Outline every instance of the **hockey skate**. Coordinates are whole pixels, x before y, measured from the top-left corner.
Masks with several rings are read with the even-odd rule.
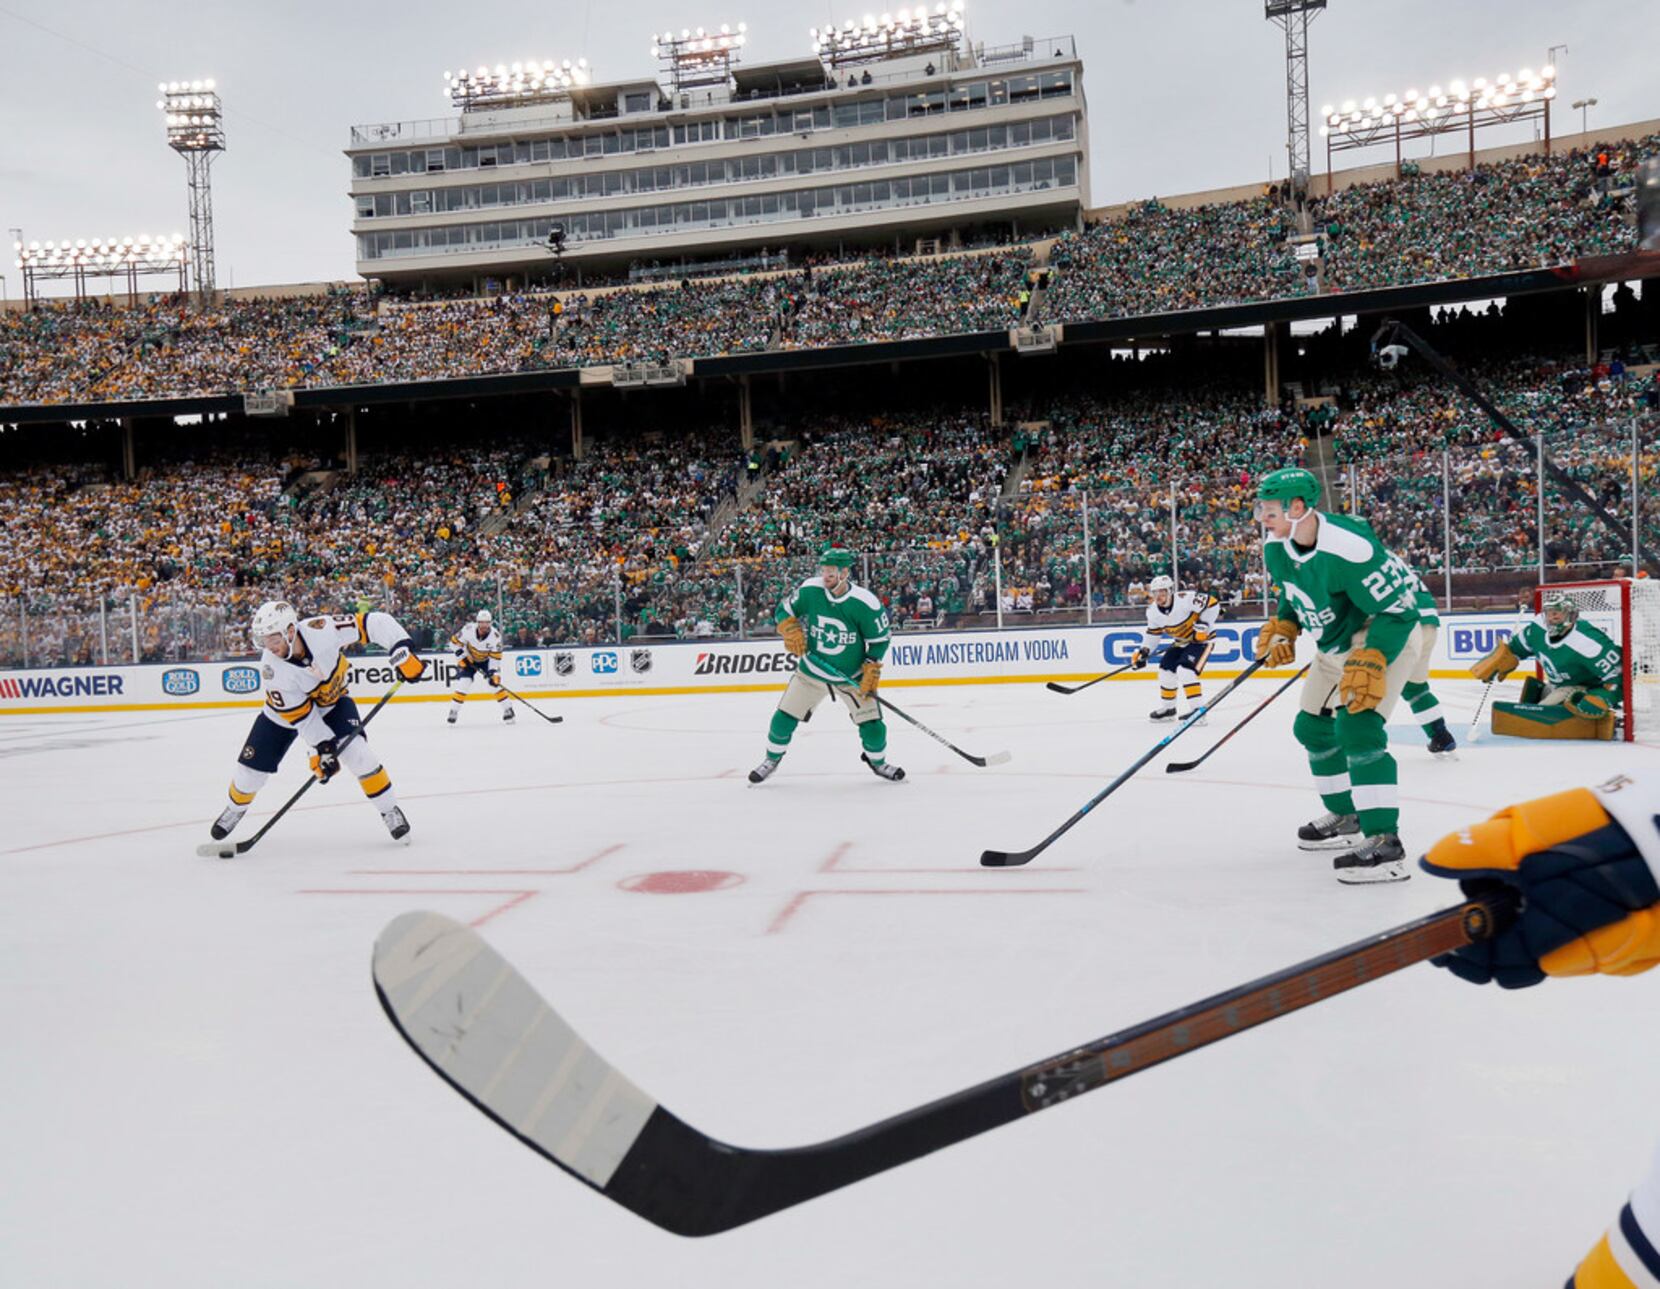
[[[1440,759],[1457,760],[1456,751],[1458,744],[1443,720],[1437,720],[1431,728],[1431,735],[1428,747],[1430,753]]]
[[[452,707],[447,714],[446,721],[447,724],[453,725],[457,724],[459,712],[457,708]]]
[[[1198,713],[1197,719],[1191,721],[1194,726],[1208,725],[1208,713],[1201,709],[1195,708],[1177,716],[1177,721],[1187,721],[1191,719]]]
[[[1406,870],[1404,849],[1397,835],[1388,834],[1365,839],[1351,850],[1334,858],[1333,863],[1338,881],[1347,884],[1370,884],[1408,880],[1411,874]]]
[[[248,807],[232,804],[226,808],[210,827],[210,836],[215,840],[223,840],[232,832],[247,812]]]
[[[890,782],[900,782],[906,777],[903,769],[885,762],[878,764],[872,761],[868,754],[861,753],[861,760],[878,776]]]
[[[1299,848],[1305,850],[1319,850],[1351,847],[1360,840],[1358,817],[1354,815],[1339,815],[1329,812],[1300,827],[1298,831]]]
[[[393,841],[403,841],[412,828],[400,807],[394,806],[383,812],[381,816],[388,829]]]
[[[1149,720],[1155,723],[1162,723],[1174,721],[1177,716],[1175,704],[1167,704],[1156,708],[1149,713]]]
[[[750,784],[757,785],[765,782],[775,771],[780,763],[779,760],[767,757],[748,773],[748,780]]]
[[[503,712],[502,719],[504,723],[512,723],[515,719],[515,710],[509,705]]]

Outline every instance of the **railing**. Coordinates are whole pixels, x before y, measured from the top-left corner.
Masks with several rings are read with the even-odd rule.
[[[695,559],[612,557],[619,533],[595,539],[595,555],[564,565],[489,568],[402,581],[280,578],[258,587],[160,585],[75,594],[40,591],[0,598],[0,667],[218,659],[248,654],[247,622],[261,600],[286,597],[307,613],[380,608],[393,613],[424,647],[442,648],[452,630],[483,607],[496,613],[510,647],[619,643],[630,639],[745,638],[771,633],[774,610],[786,592],[814,573],[822,540],[812,516],[765,538],[765,550],[737,551],[721,533]],[[1055,476],[1039,458],[1029,491],[999,500],[996,519],[926,547],[864,544],[854,576],[886,602],[896,626],[1003,626],[1027,622],[1104,622],[1138,618],[1146,581],[1159,572],[1215,592],[1237,617],[1265,613],[1272,599],[1263,572],[1261,534],[1250,512],[1257,472],[1134,474],[1121,463],[1086,472],[1090,487],[1049,488]],[[1501,441],[1339,465],[1324,509],[1364,516],[1389,548],[1413,565],[1443,608],[1514,607],[1540,582],[1629,575],[1660,542],[1660,427],[1634,416],[1630,424],[1587,428],[1524,445]],[[1541,449],[1600,502],[1620,526],[1612,534],[1550,479],[1539,488]],[[521,517],[512,530],[521,543],[529,535]]]

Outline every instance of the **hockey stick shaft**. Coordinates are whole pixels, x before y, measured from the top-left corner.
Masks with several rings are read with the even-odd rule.
[[[532,1149],[613,1201],[668,1231],[689,1236],[716,1234],[842,1188],[1416,964],[1492,937],[1514,912],[1513,896],[1498,894],[1435,912],[831,1140],[799,1148],[754,1150],[719,1142],[687,1124],[650,1098],[594,1052],[474,930],[432,913],[406,913],[385,928],[376,944],[373,969],[377,995],[392,1024],[416,1053],[464,1098]],[[527,1121],[523,1085],[544,1086],[551,1100]],[[535,1124],[596,1124],[605,1119],[606,1129],[541,1131]],[[499,993],[504,1011],[484,1024],[484,1012]],[[519,1066],[519,1081],[498,1078],[504,1062]],[[579,1064],[583,1077],[555,1077]]]
[[[1182,773],[1199,766],[1253,720],[1256,716],[1305,675],[1311,667],[1311,663],[1306,665],[1286,681],[1225,734],[1195,761],[1170,763],[1165,767],[1167,773]]]
[[[1486,683],[1470,723],[1466,740],[1470,744],[1480,741],[1482,733],[1480,725],[1480,719],[1496,683],[1502,678],[1496,673]],[[1512,628],[1512,636],[1518,634],[1525,623],[1527,611],[1525,606],[1518,606],[1518,616]]]
[[[1005,763],[1011,758],[1006,751],[997,752],[988,757],[977,756],[962,749],[928,726],[876,693],[872,695],[880,707],[893,713],[960,757],[979,767]],[[839,671],[835,673],[836,683],[854,692],[859,692],[859,683],[843,675]],[[833,670],[825,666],[826,671]]]
[[[528,709],[549,723],[562,723],[564,717],[547,714],[514,691],[502,684],[501,689],[508,697],[522,704]]]
[[[1126,671],[1134,669],[1135,665],[1132,661],[1123,665],[1103,675],[1073,687],[1068,687],[1052,681],[1046,684],[1046,688],[1052,691],[1067,695],[1075,694],[1103,681],[1110,679]]]
[[[1191,712],[1182,722],[1040,842],[1026,851],[1013,853],[990,850],[983,851],[979,863],[987,867],[1012,867],[1024,865],[1056,841],[1154,758],[1165,748],[1229,695],[1242,683],[1265,665],[1265,660],[1260,659],[1252,662],[1213,699]]]
[[[198,853],[223,858],[239,856],[251,850],[276,824],[319,780],[310,775],[274,815],[250,837],[240,842],[212,844],[198,849]],[[362,720],[357,729],[350,731],[337,745],[337,752],[359,736],[366,727],[405,682],[400,678],[386,692]]]

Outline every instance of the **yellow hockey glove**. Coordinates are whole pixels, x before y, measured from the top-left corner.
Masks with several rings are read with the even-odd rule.
[[[1387,661],[1381,651],[1369,648],[1360,648],[1351,651],[1345,664],[1338,690],[1339,699],[1351,715],[1357,715],[1375,709],[1385,697]]]
[[[777,624],[777,631],[790,655],[798,657],[804,656],[808,651],[808,647],[805,630],[799,620],[790,615]]]
[[[1506,641],[1501,641],[1485,656],[1470,667],[1471,675],[1477,680],[1486,681],[1490,679],[1504,680],[1519,664],[1519,660]]]
[[[1300,625],[1293,619],[1271,618],[1260,631],[1255,646],[1255,658],[1265,660],[1270,667],[1279,668],[1292,664],[1295,657],[1296,640],[1301,631]]]
[[[861,697],[868,698],[877,693],[883,663],[875,660],[867,660],[862,664],[859,680],[859,690]]]
[[[1572,976],[1596,973],[1628,975],[1647,970],[1660,960],[1660,886],[1632,835],[1603,806],[1618,791],[1642,792],[1629,779],[1617,778],[1602,786],[1603,796],[1582,787],[1518,804],[1438,842],[1419,863],[1430,874],[1459,879],[1466,894],[1479,898],[1507,886],[1521,897],[1519,915],[1498,936],[1433,960],[1465,980],[1516,988],[1537,984],[1548,976]],[[1657,828],[1643,810],[1622,816],[1635,827]]]

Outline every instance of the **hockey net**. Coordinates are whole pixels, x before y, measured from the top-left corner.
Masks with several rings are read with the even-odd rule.
[[[1615,579],[1603,581],[1552,583],[1534,588],[1534,611],[1539,613],[1547,595],[1564,594],[1577,604],[1581,618],[1607,633],[1621,647],[1624,701],[1622,724],[1625,741],[1660,742],[1660,583],[1647,579]]]

